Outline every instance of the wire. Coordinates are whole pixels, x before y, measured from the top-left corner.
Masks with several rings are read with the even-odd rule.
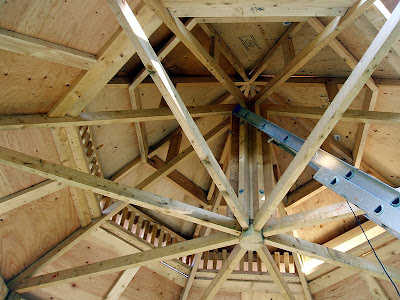
[[[397,287],[396,285],[386,270],[382,262],[378,256],[375,250],[367,236],[358,218],[354,212],[348,200],[346,198],[346,201],[354,216],[354,217],[356,220],[364,235],[374,254],[381,266],[384,272],[387,276],[394,287],[399,297],[400,297],[400,292]]]

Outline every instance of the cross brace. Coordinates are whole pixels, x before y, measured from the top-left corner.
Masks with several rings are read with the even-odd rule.
[[[361,209],[366,212],[366,217],[384,228],[400,239],[400,192],[386,184],[339,159],[323,150],[319,149],[313,157],[308,165],[317,170],[314,179],[340,195]],[[233,113],[258,129],[270,136],[272,142],[284,150],[294,155],[298,152],[304,143],[304,140],[272,123],[245,108],[239,105],[234,108]]]

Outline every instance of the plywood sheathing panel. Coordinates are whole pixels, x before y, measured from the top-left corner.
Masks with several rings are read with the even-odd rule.
[[[52,106],[74,81],[76,77],[80,74],[81,70],[63,65],[42,60],[37,58],[9,52],[0,49],[0,114],[23,114],[46,113]]]
[[[282,34],[287,30],[288,26],[285,26],[281,23],[277,22],[278,23],[243,23],[227,24],[219,23],[213,25],[216,30],[222,37],[232,51],[246,69],[250,71],[257,64],[279,39]],[[277,53],[271,58],[271,62],[267,68],[268,74],[276,74],[283,66],[283,60],[281,51],[277,51]]]
[[[119,25],[116,19],[106,3],[93,0],[82,1],[78,0],[69,0],[65,1],[53,0],[17,0],[13,1],[7,1],[2,7],[0,14],[0,27],[13,31],[37,38],[93,54],[97,54],[100,49],[117,29]],[[138,3],[138,1],[129,1],[133,8],[133,3]]]
[[[79,221],[68,189],[64,189],[0,216],[0,255],[1,259],[0,272],[6,281],[27,267],[47,251],[63,240],[79,227]],[[0,131],[0,145],[31,155],[57,163],[60,163],[49,129],[27,129],[15,131]],[[0,170],[0,197],[14,193],[45,180],[44,178],[1,165]]]

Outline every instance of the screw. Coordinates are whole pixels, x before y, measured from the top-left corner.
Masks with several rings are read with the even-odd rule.
[[[244,191],[244,189],[240,189],[239,192],[239,193],[243,193]]]
[[[264,194],[264,190],[260,190],[260,192],[259,190],[260,194]]]

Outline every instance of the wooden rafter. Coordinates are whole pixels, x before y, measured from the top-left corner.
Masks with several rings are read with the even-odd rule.
[[[357,1],[347,12],[343,17],[336,17],[327,25],[323,31],[319,34],[304,48],[270,81],[268,85],[261,90],[251,101],[260,104],[269,96],[276,91],[278,87],[282,84],[302,67],[318,53],[323,48],[328,44],[358,17],[375,1],[371,0],[364,0],[362,1]]]
[[[86,112],[82,113],[77,117],[63,116],[65,117],[56,117],[50,118],[43,114],[31,115],[7,116],[0,116],[0,129],[4,130],[30,128],[47,128],[72,126],[103,125],[117,123],[123,123],[142,122],[168,120],[175,120],[174,116],[169,108],[152,108],[150,109],[143,109],[128,111],[117,111],[113,112],[109,111],[99,112]],[[215,105],[188,107],[189,113],[194,117],[202,117],[218,115],[229,115],[234,107],[234,104],[218,104],[220,105]]]
[[[55,104],[48,113],[50,117],[69,115],[74,116],[78,116],[100,91],[105,87],[108,82],[125,64],[136,52],[134,48],[123,30],[120,27],[105,44],[98,54],[96,63],[86,72],[81,73],[78,77],[68,89]],[[146,34],[150,36],[157,30],[162,23],[160,19],[156,18],[149,7],[143,6],[138,13],[138,17],[141,23],[146,25],[145,30]]]
[[[180,40],[196,57],[218,80],[235,98],[240,104],[245,104],[245,97],[236,86],[230,78],[214,60],[210,55],[178,18],[173,18],[165,7],[157,0],[148,0],[143,1],[154,10],[156,14]]]
[[[379,279],[389,280],[387,276],[380,265],[371,261],[348,254],[335,250],[310,242],[297,238],[282,234],[277,235],[266,238],[265,243],[269,245],[311,257],[323,260],[335,265],[352,269],[360,272],[364,272]],[[400,271],[390,267],[386,267],[387,271],[394,281],[400,282]]]
[[[66,65],[81,69],[87,70],[91,68],[96,61],[96,56],[94,55],[53,43],[35,38],[15,32],[0,28],[0,49],[31,56]]]
[[[232,234],[240,234],[236,221],[230,218],[217,214],[180,202],[176,201],[134,188],[129,187],[112,181],[91,175],[42,160],[11,150],[4,148],[0,148],[0,162],[18,169],[42,176],[79,188],[92,191],[99,194],[125,202],[154,210],[189,221],[194,221],[199,224],[210,226],[218,230],[227,231]],[[210,223],[211,220],[217,224]]]
[[[305,168],[312,157],[322,144],[330,132],[340,119],[343,114],[365,84],[379,63],[390,48],[393,42],[400,33],[400,5],[397,8],[368,49],[359,63],[343,86],[305,142],[303,146],[292,161],[272,191],[270,198],[261,208],[257,214],[255,220],[255,228],[259,230],[263,227],[270,216]],[[346,23],[346,21],[358,14],[356,13],[348,15],[340,24]],[[361,8],[355,7],[358,8],[350,11],[357,11]],[[361,7],[369,1],[365,1]]]
[[[218,233],[208,236],[174,244],[164,247],[129,255],[91,264],[47,274],[25,279],[21,281],[18,285],[13,288],[16,292],[25,292],[31,290],[73,281],[94,276],[99,275],[122,271],[136,267],[144,266],[149,263],[176,258],[218,248],[234,245],[238,242],[238,237],[233,236],[225,233]]]
[[[323,207],[282,217],[280,218],[271,219],[264,228],[263,232],[264,236],[269,236],[281,233],[285,233],[291,231],[312,226],[323,224],[329,222],[348,218],[353,217],[353,214],[346,202],[340,202],[342,203],[337,203]],[[352,208],[357,215],[361,215],[365,213],[353,205],[352,204]]]
[[[136,268],[129,269],[122,272],[119,276],[116,281],[113,285],[111,289],[108,293],[105,299],[106,300],[118,300],[134,277],[139,270],[139,267],[134,267]]]
[[[151,70],[150,74],[170,108],[192,145],[197,154],[221,192],[223,193],[226,201],[242,227],[247,229],[247,216],[221,168],[204,139],[175,88],[169,78],[148,40],[145,33],[134,15],[128,4],[119,0],[109,0],[109,3],[121,25],[124,29],[137,50],[139,56],[147,68]],[[165,8],[161,7],[153,2],[157,6],[152,8],[158,10],[157,12],[165,23],[174,23],[177,29],[180,33],[182,28],[178,28],[177,22],[180,22],[165,14]],[[181,40],[186,45],[183,39],[189,41],[186,36],[172,30]],[[242,100],[243,94],[235,87],[235,91],[239,92]],[[182,23],[180,23],[184,29],[187,30]],[[204,56],[210,56],[206,52]],[[195,42],[191,40],[190,45]],[[190,32],[187,32],[190,36]]]

